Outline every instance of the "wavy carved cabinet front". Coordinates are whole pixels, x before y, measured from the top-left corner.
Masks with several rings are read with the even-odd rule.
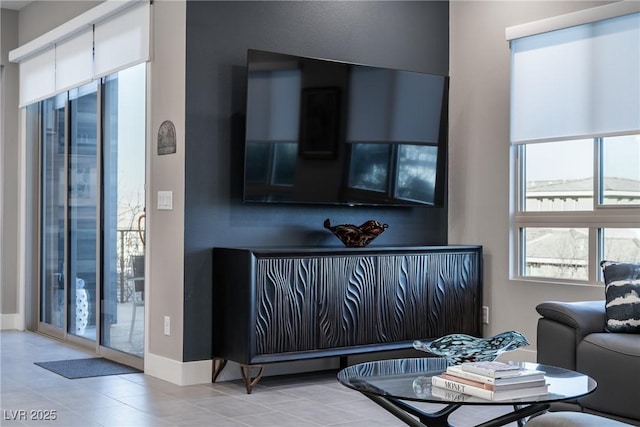
[[[436,338],[453,332],[481,336],[482,277],[482,249],[478,246],[443,246],[439,247],[346,249],[338,248],[296,249],[214,249],[214,357],[246,364],[251,364],[353,354],[411,347],[412,340]]]

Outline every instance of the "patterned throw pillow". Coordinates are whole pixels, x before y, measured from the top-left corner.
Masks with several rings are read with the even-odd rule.
[[[611,332],[640,333],[640,263],[625,263],[610,261],[602,261],[601,266],[603,270],[606,288],[605,287],[606,305],[606,331]]]

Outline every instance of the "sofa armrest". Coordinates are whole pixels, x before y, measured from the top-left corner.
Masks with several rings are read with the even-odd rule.
[[[538,363],[557,366],[573,370],[577,369],[576,348],[586,335],[595,332],[603,332],[605,325],[605,304],[603,299],[602,301],[565,302],[550,301],[539,304],[535,310],[544,317],[538,318],[537,335],[537,359]]]
[[[553,301],[543,302],[536,307],[537,312],[545,318],[558,322],[576,330],[576,338],[578,342],[585,336],[592,333],[604,332],[606,323],[605,310],[605,300],[599,300],[597,301],[563,302]]]

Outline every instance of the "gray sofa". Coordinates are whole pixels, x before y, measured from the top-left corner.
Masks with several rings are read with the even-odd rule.
[[[605,332],[605,301],[566,302],[558,302],[552,301],[539,304],[535,309],[542,317],[538,320],[537,333],[537,362],[571,369],[589,375],[597,381],[598,386],[595,392],[571,403],[553,405],[552,410],[575,410],[595,414],[640,426],[640,334],[617,333]]]

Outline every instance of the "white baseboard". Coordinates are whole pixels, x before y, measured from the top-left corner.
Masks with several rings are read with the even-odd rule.
[[[19,314],[15,313],[13,314],[0,314],[0,330],[15,330],[19,329],[17,325],[18,325],[18,318]]]
[[[191,362],[183,362],[177,361],[151,353],[146,353],[144,363],[144,373],[181,386],[211,383],[212,373],[212,360],[206,360]]]

